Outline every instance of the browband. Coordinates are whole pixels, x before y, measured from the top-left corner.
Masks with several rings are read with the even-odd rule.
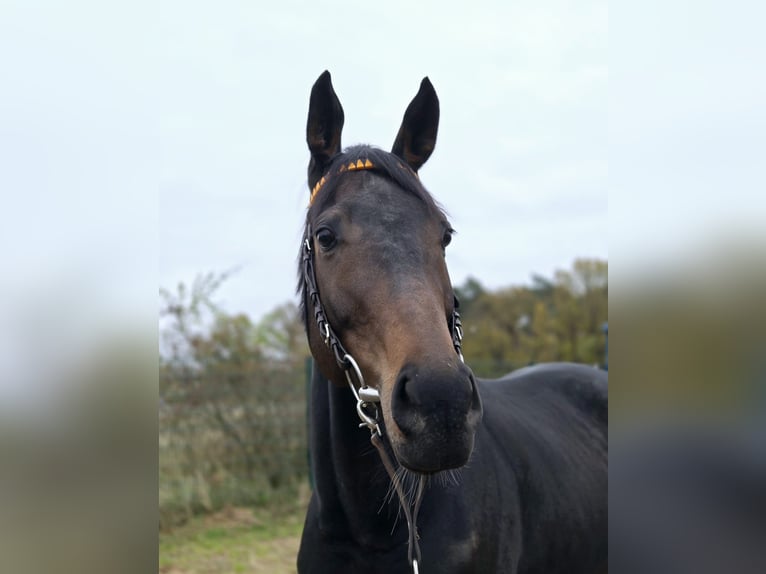
[[[359,159],[360,160],[353,161],[347,164],[342,164],[337,171],[338,174],[348,171],[365,170],[374,168],[373,163],[368,159],[363,160]],[[316,183],[311,192],[309,205],[312,205],[315,197],[324,185],[331,176],[329,173],[323,177]]]

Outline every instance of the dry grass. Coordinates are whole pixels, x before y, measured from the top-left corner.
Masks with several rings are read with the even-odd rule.
[[[209,516],[197,518],[170,532],[160,533],[160,550],[159,573],[164,574],[226,574],[237,573],[292,574],[296,572],[296,560],[303,524],[307,495],[305,491],[297,503],[286,509],[275,510],[255,510],[247,508],[229,508]]]

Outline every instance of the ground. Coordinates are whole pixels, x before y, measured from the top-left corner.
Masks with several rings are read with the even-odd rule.
[[[296,560],[305,513],[305,509],[300,505],[281,511],[267,511],[244,508],[229,508],[211,515],[194,519],[170,532],[160,533],[159,574],[231,574],[235,573],[294,574],[296,570]]]

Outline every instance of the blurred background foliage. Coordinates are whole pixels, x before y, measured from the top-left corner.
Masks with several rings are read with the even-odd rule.
[[[161,289],[160,329],[159,476],[160,528],[167,531],[192,517],[238,506],[273,507],[293,503],[308,479],[306,397],[310,355],[296,304],[282,304],[257,322],[243,314],[228,314],[215,302],[216,289],[230,277],[228,273],[199,275],[190,285],[179,284],[175,291]],[[545,361],[573,361],[601,366],[605,360],[605,338],[602,328],[607,319],[608,263],[600,260],[584,259],[574,261],[571,269],[558,271],[551,277],[533,276],[531,285],[488,290],[475,278],[456,288],[465,331],[464,350],[465,359],[478,376],[495,377],[522,366]]]
[[[256,323],[244,314],[228,315],[213,302],[214,293],[226,276],[209,274],[197,278],[189,289],[181,283],[174,294],[162,289],[161,325],[159,441],[160,447],[160,527],[166,528],[176,525],[196,514],[211,512],[229,506],[276,504],[296,494],[299,484],[307,477],[305,413],[305,360],[308,350],[296,307],[292,303],[280,306]]]
[[[490,377],[499,376],[515,368],[540,362],[571,361],[602,366],[605,360],[605,338],[602,330],[608,316],[608,262],[592,259],[577,259],[570,270],[558,270],[552,278],[534,275],[530,286],[509,287],[493,291],[486,290],[477,279],[469,279],[461,286],[456,288],[465,334],[463,350],[467,362],[478,376]]]

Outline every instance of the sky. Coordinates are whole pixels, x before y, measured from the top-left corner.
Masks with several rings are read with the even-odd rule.
[[[344,145],[368,143],[389,149],[407,106],[425,75],[432,80],[441,101],[441,121],[435,153],[421,171],[422,181],[447,210],[458,233],[448,251],[448,265],[455,285],[472,275],[491,289],[524,282],[534,273],[548,276],[580,257],[610,258],[610,288],[622,277],[647,279],[662,272],[635,262],[665,260],[665,270],[701,259],[721,237],[765,245],[766,205],[763,163],[766,151],[766,77],[759,68],[765,5],[744,1],[726,6],[690,1],[611,6],[602,0],[447,3],[390,1],[384,4],[336,2],[155,2],[107,3],[91,0],[7,0],[0,4],[0,266],[0,395],[24,379],[31,367],[56,371],[80,349],[90,349],[137,320],[156,336],[158,289],[191,282],[198,274],[239,268],[217,294],[223,309],[259,318],[279,304],[295,300],[296,260],[307,200],[305,125],[311,86],[322,71],[329,70],[345,111]]]
[[[256,320],[284,301],[295,301],[296,261],[307,201],[305,128],[311,85],[327,69],[346,112],[343,146],[366,142],[390,150],[406,107],[428,75],[441,99],[441,120],[435,152],[420,173],[423,183],[446,209],[458,233],[448,251],[448,265],[455,285],[472,275],[492,289],[528,281],[533,272],[549,276],[578,257],[607,257],[608,174],[607,161],[607,2],[488,2],[451,6],[438,2],[347,3],[286,1],[265,5],[251,1],[215,3],[168,1],[127,6],[77,0],[70,2],[5,2],[0,13],[0,57],[8,89],[0,94],[4,136],[0,142],[5,189],[13,189],[14,213],[2,226],[8,244],[23,244],[23,252],[11,249],[6,261],[17,277],[15,291],[32,300],[50,299],[48,285],[71,285],[74,296],[132,312],[126,302],[146,280],[171,290],[203,273],[238,269],[215,295],[226,311],[247,313]]]
[[[271,4],[267,11],[252,2],[200,5],[178,2],[162,3],[163,66],[159,85],[161,168],[159,203],[159,285],[171,289],[203,272],[239,269],[217,293],[226,309],[259,317],[277,305],[295,298],[296,260],[307,201],[305,125],[311,86],[322,71],[328,69],[345,111],[344,146],[366,142],[389,150],[406,108],[424,76],[429,76],[440,98],[441,120],[435,152],[419,174],[425,185],[448,212],[458,233],[448,252],[448,265],[455,285],[472,275],[491,288],[527,282],[533,272],[550,276],[557,268],[568,268],[576,257],[607,257],[607,5],[602,1],[538,3],[489,3],[448,8],[442,3],[387,2],[385,6],[287,2]]]
[[[123,421],[133,420],[143,433],[156,428],[158,288],[192,281],[197,274],[239,268],[218,293],[225,310],[259,318],[279,304],[295,299],[296,259],[307,200],[305,126],[311,84],[327,68],[346,112],[344,145],[365,142],[388,148],[422,77],[429,76],[441,100],[441,123],[435,153],[421,171],[422,181],[448,211],[458,232],[447,253],[454,284],[473,276],[492,288],[525,282],[534,273],[549,275],[580,257],[609,258],[611,346],[639,359],[642,350],[619,345],[632,337],[614,318],[625,283],[638,287],[692,264],[710,269],[709,275],[680,274],[684,284],[696,288],[731,272],[708,259],[712,246],[729,245],[725,258],[766,242],[766,75],[763,71],[765,3],[752,1],[655,0],[607,5],[606,0],[516,0],[347,2],[144,0],[1,0],[0,5],[0,432],[35,424],[33,445],[43,445],[38,429],[51,431],[57,451],[69,442],[55,416],[92,421],[80,408],[119,425],[121,438]],[[134,416],[134,389],[145,390],[144,411]],[[79,376],[95,366],[109,375],[92,382]],[[766,269],[764,251],[748,268]],[[122,360],[112,364],[115,346]]]

